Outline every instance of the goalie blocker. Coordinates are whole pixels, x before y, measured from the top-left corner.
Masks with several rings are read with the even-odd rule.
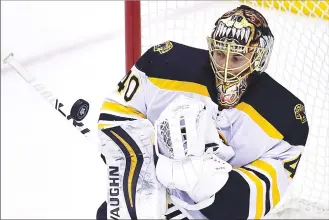
[[[153,125],[146,119],[141,119],[121,124],[121,126],[109,127],[99,131],[99,136],[101,141],[101,145],[100,149],[106,163],[108,176],[107,193],[107,205],[104,203],[100,208],[97,215],[97,219],[164,219],[164,215],[166,210],[166,190],[156,179],[153,150],[152,136],[154,132]]]

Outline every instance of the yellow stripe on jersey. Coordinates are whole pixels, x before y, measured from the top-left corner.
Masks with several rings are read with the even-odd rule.
[[[115,112],[120,113],[131,115],[138,116],[142,118],[146,118],[146,116],[137,110],[131,107],[125,106],[118,103],[107,101],[105,101],[102,106],[101,109],[102,110],[106,110]]]
[[[256,202],[255,207],[256,208],[255,217],[252,219],[259,219],[263,216],[264,210],[264,204],[265,192],[264,187],[261,180],[253,173],[249,171],[242,168],[238,168],[236,169],[242,172],[255,184],[256,188]]]
[[[281,140],[283,139],[283,135],[269,122],[261,115],[250,105],[244,102],[240,102],[235,108],[246,113],[248,115],[249,115],[252,120],[261,127],[264,132],[269,136],[273,138]]]
[[[178,91],[184,92],[188,92],[195,93],[201,95],[210,97],[206,86],[196,83],[192,82],[180,81],[175,80],[161,79],[157,78],[149,77],[150,82],[151,82],[158,87],[162,89]]]
[[[274,206],[280,201],[280,194],[278,184],[277,174],[276,171],[273,166],[263,160],[257,160],[249,164],[261,170],[270,176],[272,180],[271,187],[271,191],[273,203],[273,207]]]
[[[99,123],[98,125],[98,129],[103,129],[104,127],[111,126],[111,124],[105,124]]]

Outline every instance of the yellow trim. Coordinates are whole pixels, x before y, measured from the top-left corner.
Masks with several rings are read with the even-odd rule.
[[[283,135],[269,122],[261,115],[250,105],[244,102],[240,102],[235,108],[246,113],[256,124],[260,126],[265,133],[269,136],[273,138],[281,140],[283,139]]]
[[[228,142],[225,136],[219,131],[218,132],[218,133],[220,137],[224,142],[224,144],[228,145]]]
[[[184,92],[188,92],[195,93],[201,95],[210,97],[206,86],[196,83],[192,82],[180,81],[165,79],[161,79],[157,78],[149,77],[148,80],[158,87],[162,89],[178,91]]]
[[[133,207],[132,189],[132,181],[136,167],[137,163],[137,157],[134,151],[130,145],[122,138],[119,135],[112,131],[110,131],[111,133],[119,139],[126,148],[128,151],[130,156],[131,162],[131,164],[128,176],[128,193],[130,202],[130,206]]]
[[[167,211],[169,204],[168,198],[168,194],[166,192],[166,204],[165,205]]]
[[[270,176],[272,180],[271,189],[273,204],[274,207],[280,200],[280,194],[278,186],[278,182],[277,175],[276,171],[273,166],[266,162],[262,160],[257,160],[253,162],[252,161],[251,165],[258,168],[262,170]]]
[[[262,181],[253,173],[242,168],[238,168],[237,170],[239,170],[249,177],[249,179],[255,184],[256,188],[256,210],[255,217],[252,219],[259,219],[263,216],[264,210],[264,191]]]
[[[100,124],[102,123],[98,124],[98,129],[102,129],[107,126],[112,126],[109,124]]]
[[[101,109],[102,110],[107,110],[119,113],[127,114],[132,115],[138,116],[142,118],[146,118],[146,116],[137,110],[131,107],[125,106],[118,103],[111,102],[109,101],[105,101],[102,106]]]
[[[322,1],[316,0],[309,1],[293,0],[284,1],[272,0],[265,0],[267,1],[261,0],[252,1],[250,0],[240,0],[240,2],[253,6],[255,5],[260,7],[267,8],[274,8],[277,10],[284,12],[289,12],[295,14],[300,14],[307,17],[312,16],[310,17],[319,18],[325,20],[329,20],[329,0],[320,0]]]

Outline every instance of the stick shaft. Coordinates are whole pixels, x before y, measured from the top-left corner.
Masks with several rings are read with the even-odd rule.
[[[29,72],[14,58],[12,53],[4,59],[4,63],[7,64],[12,67],[15,71],[17,73],[29,84],[44,98],[54,107],[54,109],[61,113],[67,120],[72,120],[72,125],[78,130],[85,136],[88,137],[90,130],[84,126],[83,122],[78,122],[72,118],[69,114],[65,113],[64,109],[64,105],[63,103],[59,101],[59,99],[54,96],[52,92],[47,89],[43,84],[39,82],[35,76],[34,76]]]

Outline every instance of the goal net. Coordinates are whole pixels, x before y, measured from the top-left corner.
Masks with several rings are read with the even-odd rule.
[[[126,44],[127,68],[131,66],[141,54],[154,45],[170,40],[200,48],[207,49],[206,37],[210,35],[214,24],[220,15],[242,4],[251,6],[262,13],[266,17],[275,39],[272,55],[266,72],[297,96],[304,102],[310,128],[307,145],[293,182],[281,202],[267,217],[272,218],[276,217],[285,218],[329,218],[329,91],[329,0],[317,1],[245,1],[140,1],[140,10],[130,8],[128,16],[140,15],[140,19],[132,19],[132,23],[126,22],[126,40],[130,42]]]

